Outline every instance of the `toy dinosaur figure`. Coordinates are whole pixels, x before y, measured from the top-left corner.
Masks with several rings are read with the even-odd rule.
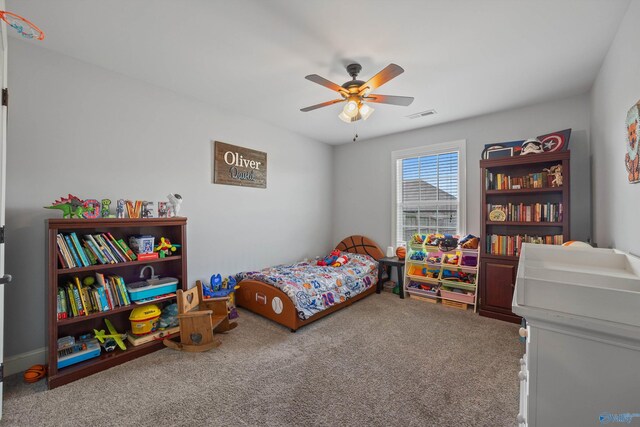
[[[72,217],[82,218],[83,213],[93,211],[93,206],[85,207],[83,201],[77,197],[70,194],[69,193],[68,197],[63,197],[53,203],[52,206],[48,206],[43,208],[50,209],[56,209],[61,210],[63,214],[63,218],[74,218]]]

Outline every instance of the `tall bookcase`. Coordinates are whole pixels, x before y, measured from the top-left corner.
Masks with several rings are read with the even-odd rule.
[[[48,233],[48,284],[47,288],[48,350],[48,387],[54,388],[152,352],[164,348],[161,340],[153,341],[135,347],[127,343],[127,350],[118,349],[107,353],[103,352],[97,357],[57,370],[57,338],[70,335],[75,336],[85,333],[92,333],[94,329],[106,329],[104,319],[108,318],[119,332],[123,333],[130,329],[129,315],[132,309],[142,306],[133,304],[87,315],[58,320],[57,315],[57,288],[77,276],[81,278],[93,275],[97,272],[122,276],[126,283],[138,281],[141,267],[151,265],[160,277],[168,276],[177,278],[182,289],[187,290],[187,265],[186,218],[177,217],[173,218],[131,219],[102,218],[98,219],[50,219],[46,221]],[[157,242],[161,236],[168,238],[172,243],[181,245],[179,253],[168,257],[145,261],[135,261],[112,264],[99,264],[86,267],[63,268],[58,261],[56,236],[60,233],[67,234],[75,231],[78,236],[110,232],[114,237],[128,240],[128,236],[138,234],[155,236]]]
[[[562,236],[562,242],[570,240],[570,151],[565,152],[532,154],[480,161],[481,175],[481,247],[479,285],[479,314],[485,316],[518,323],[521,319],[511,311],[513,294],[518,263],[518,253],[510,255],[491,253],[491,235],[508,236]],[[541,188],[519,188],[489,189],[489,177],[499,175],[518,177],[541,173],[543,169],[562,164],[562,187],[551,187],[545,182]],[[554,205],[558,207],[562,203],[562,218],[557,217],[555,221],[537,221],[534,207],[529,218],[522,218],[523,214],[515,221],[507,215],[506,221],[491,221],[488,205],[509,205],[516,206]]]

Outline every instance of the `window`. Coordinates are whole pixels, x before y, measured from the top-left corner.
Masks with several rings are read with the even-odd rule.
[[[464,192],[465,174],[464,160],[465,140],[436,145],[392,152],[394,185],[393,206],[393,231],[395,246],[401,245],[410,240],[414,233],[464,234],[465,226]]]

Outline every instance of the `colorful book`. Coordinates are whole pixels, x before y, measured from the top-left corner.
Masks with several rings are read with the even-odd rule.
[[[128,260],[116,247],[105,233],[103,233],[102,236],[103,239],[106,243],[110,249],[111,251],[115,256],[118,262],[127,262]]]
[[[85,306],[83,300],[82,302],[81,294],[78,288],[78,287],[73,284],[69,284],[72,290],[74,300],[76,308],[76,316],[82,316],[86,315]]]
[[[71,232],[73,233],[70,233],[71,240],[77,252],[81,259],[83,267],[84,266],[90,266],[91,264],[85,253],[75,232]]]
[[[106,294],[106,292],[103,286],[97,283],[93,285],[94,289],[97,293],[97,299],[99,302],[99,304],[101,311],[108,311],[110,308]]]
[[[57,240],[59,248],[61,249],[67,263],[70,267],[71,268],[76,266],[73,258],[68,248],[65,240],[63,235],[59,233],[57,236]]]
[[[94,255],[101,264],[106,264],[110,263],[108,261],[102,252],[94,245],[93,241],[86,239],[84,241],[85,247],[89,248]]]
[[[113,244],[114,246],[125,259],[125,261],[132,261],[132,260],[128,255],[126,251],[121,247],[119,243],[111,234],[112,233],[107,232],[106,234],[107,236]]]
[[[67,246],[74,260],[76,267],[80,267],[84,265],[83,264],[79,256],[76,252],[73,244],[70,237],[68,236],[63,236],[67,244]]]
[[[97,234],[93,236],[98,242],[99,243],[102,250],[109,259],[110,259],[111,263],[116,263],[120,262],[118,258],[112,252],[112,251],[107,243],[101,235]]]
[[[120,239],[117,241],[119,245],[125,252],[132,261],[137,259],[137,257],[133,251],[126,243],[123,239]]]
[[[78,292],[81,303],[84,310],[84,315],[88,315],[89,313],[89,303],[85,297],[85,296],[82,290],[82,286],[79,277],[75,276],[73,279],[75,282],[75,288]]]

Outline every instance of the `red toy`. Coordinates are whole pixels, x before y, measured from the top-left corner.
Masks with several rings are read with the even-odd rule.
[[[319,260],[318,259],[317,265],[320,266],[330,266],[336,262],[336,261],[340,256],[340,252],[338,249],[334,249],[330,254],[323,259]]]

